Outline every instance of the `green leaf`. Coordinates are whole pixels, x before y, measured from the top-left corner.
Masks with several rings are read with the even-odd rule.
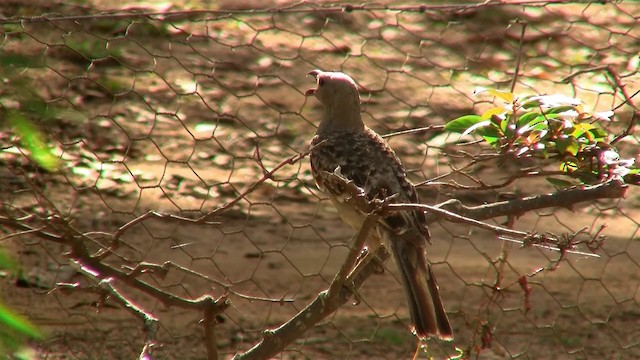
[[[596,127],[592,129],[588,131],[588,132],[592,134],[596,141],[604,139],[608,136],[608,134],[604,129],[597,127]]]
[[[495,124],[491,123],[490,126],[481,127],[475,130],[475,134],[482,136],[484,140],[488,143],[493,146],[498,143],[498,142],[504,135],[501,130],[497,128]]]
[[[485,121],[481,116],[475,115],[465,115],[449,122],[445,125],[444,130],[455,133],[464,133],[468,129],[474,125],[480,122]]]
[[[496,137],[498,138],[502,136],[502,134],[500,130],[492,123],[488,123],[489,126],[485,126],[477,128],[475,131],[476,134],[484,137],[487,136],[492,137]]]
[[[570,187],[574,185],[571,181],[568,181],[563,179],[559,179],[555,178],[547,177],[546,180],[553,185],[560,188],[565,188]]]
[[[21,145],[29,151],[31,158],[35,161],[42,167],[50,171],[56,170],[59,164],[59,158],[54,155],[51,148],[47,145],[38,129],[32,125],[30,123],[26,118],[16,111],[10,111],[8,114],[8,120],[13,126],[17,135],[20,137]]]
[[[589,131],[595,128],[596,128],[595,125],[588,123],[579,123],[574,125],[574,129],[572,133],[571,134],[572,137],[578,138],[584,135]]]
[[[539,112],[529,112],[524,114],[519,117],[516,123],[518,127],[522,127],[524,125],[528,123],[533,119],[541,115],[541,113]]]
[[[549,127],[547,119],[544,115],[541,115],[531,120],[523,126],[519,127],[517,131],[518,134],[523,134],[527,132],[534,131],[548,131]]]
[[[12,271],[14,271],[17,269],[17,265],[13,259],[5,252],[0,249],[0,269],[4,269]]]
[[[521,106],[524,109],[529,109],[536,108],[540,107],[541,103],[539,100],[528,100],[524,102],[523,102]]]
[[[559,106],[555,107],[545,110],[545,113],[548,114],[556,114],[564,112],[571,110],[575,110],[577,106],[573,105],[562,105],[564,106]]]
[[[0,324],[3,328],[7,329],[11,329],[19,334],[28,336],[34,338],[41,338],[42,336],[39,330],[33,325],[28,321],[21,316],[17,315],[0,303]]]
[[[558,150],[561,154],[570,154],[573,156],[577,155],[579,149],[579,145],[577,141],[574,137],[561,137],[556,139],[556,146]]]

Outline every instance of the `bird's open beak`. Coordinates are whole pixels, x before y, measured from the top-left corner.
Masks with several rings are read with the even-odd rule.
[[[307,76],[311,76],[315,79],[317,79],[317,77],[322,71],[318,69],[317,69],[310,71],[307,75]],[[305,96],[310,96],[315,94],[317,90],[317,88],[314,88],[310,89],[305,92]]]
[[[310,71],[307,75],[307,76],[311,76],[315,78],[317,78],[317,77],[321,72],[322,74],[322,71],[318,69],[317,69]]]

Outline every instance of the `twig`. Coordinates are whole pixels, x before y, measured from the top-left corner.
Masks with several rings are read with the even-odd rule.
[[[634,110],[633,114],[626,129],[620,134],[615,137],[609,144],[613,145],[633,133],[635,126],[640,119],[640,110],[633,100],[633,99],[640,91],[640,90],[636,91],[633,95],[629,95],[624,84],[622,83],[620,75],[617,72],[611,65],[603,65],[600,66],[579,70],[567,76],[560,81],[567,83],[571,82],[573,78],[579,75],[592,72],[606,71],[617,88],[624,98],[624,101],[619,105],[615,107],[618,108],[625,104],[631,106]]]
[[[608,65],[604,65],[600,66],[583,69],[578,70],[573,73],[572,73],[560,80],[562,82],[567,84],[572,81],[574,77],[581,75],[586,73],[597,72],[607,69]]]
[[[155,341],[159,320],[149,312],[140,307],[126,297],[117,290],[113,284],[115,278],[102,278],[92,270],[87,268],[77,261],[71,260],[71,264],[79,272],[92,280],[97,284],[95,288],[101,292],[103,297],[107,295],[135,317],[139,319],[143,324],[143,329],[145,336],[145,342],[142,350],[139,359],[150,359]],[[70,288],[78,288],[75,284]]]
[[[610,144],[613,145],[624,138],[633,133],[636,124],[640,118],[640,109],[637,107],[632,98],[634,96],[629,96],[627,92],[626,87],[621,81],[621,79],[617,72],[614,70],[612,66],[608,65],[606,69],[609,74],[625,100],[625,103],[629,104],[634,110],[633,116],[632,116],[626,129],[620,134],[613,139]],[[638,92],[633,95],[635,96]]]
[[[427,132],[442,132],[444,129],[444,125],[429,125],[429,126],[418,128],[394,132],[383,135],[381,136],[384,138],[390,138],[392,137],[412,134]]]
[[[524,41],[525,34],[528,23],[523,20],[516,21],[522,24],[522,27],[520,36],[520,40],[518,48],[514,73],[510,86],[510,92],[512,93],[514,92],[517,80],[519,74],[523,49]]]
[[[13,219],[2,216],[0,219],[0,224],[7,228],[11,228],[16,229],[21,231],[21,234],[33,234],[45,240],[52,241],[52,242],[64,244],[64,239],[60,236],[50,232],[46,231],[47,227],[46,225],[36,228],[32,227],[21,222],[20,219]]]
[[[124,267],[130,270],[128,276],[132,277],[136,277],[142,274],[150,271],[163,277],[165,277],[171,267],[183,273],[194,276],[207,281],[221,288],[226,292],[233,295],[247,300],[280,303],[287,303],[294,302],[294,299],[288,298],[281,298],[277,299],[262,297],[251,296],[236,292],[232,290],[233,285],[222,282],[202,273],[193,270],[186,267],[181,266],[170,261],[166,261],[162,265],[146,262],[142,262],[133,267]]]
[[[456,213],[434,206],[422,204],[405,204],[399,203],[397,204],[389,204],[387,208],[391,211],[396,211],[419,210],[425,211],[436,214],[437,216],[452,222],[457,222],[464,223],[483,229],[491,231],[498,235],[504,235],[519,238],[539,237],[543,235],[537,235],[526,232],[510,229],[485,223],[476,219],[460,215]]]
[[[209,219],[227,210],[245,198],[259,187],[263,183],[272,178],[275,173],[287,165],[292,165],[299,161],[308,155],[312,149],[310,149],[303,153],[299,153],[284,160],[277,165],[272,170],[268,170],[262,165],[258,149],[256,146],[256,154],[258,162],[263,172],[263,176],[257,182],[253,183],[244,190],[234,199],[212,211],[198,218],[194,219],[154,211],[150,211],[130,221],[121,227],[112,235],[111,244],[108,248],[100,250],[96,255],[98,259],[102,259],[111,254],[119,245],[119,240],[123,234],[136,225],[141,223],[151,218],[156,218],[164,220],[183,222],[193,224],[220,225],[216,222],[211,222]]]
[[[249,186],[244,190],[235,198],[227,203],[212,211],[198,219],[194,221],[198,223],[203,222],[227,210],[243,199],[258,188],[261,184],[270,179],[271,179],[274,174],[285,166],[294,164],[308,155],[313,149],[312,147],[305,152],[294,155],[282,161],[271,170],[267,170],[263,168],[263,177]],[[315,146],[322,145],[322,142]]]
[[[368,268],[370,272],[362,271],[359,265],[355,270],[348,266],[355,263],[361,248],[374,225],[377,221],[377,216],[373,214],[368,216],[358,233],[355,241],[344,264],[334,278],[328,289],[319,293],[313,301],[296,315],[276,329],[264,331],[262,340],[252,348],[241,354],[236,354],[232,359],[237,360],[264,359],[270,358],[281,352],[285,347],[300,337],[300,335],[334,312],[351,297],[354,293],[370,275],[375,267],[372,262],[362,262],[358,264]],[[378,256],[383,262],[386,258],[381,252],[385,250],[381,247],[373,256]]]
[[[71,246],[70,258],[100,274],[101,278],[113,277],[136,289],[146,293],[162,302],[166,306],[177,306],[182,308],[203,310],[211,306],[212,301],[217,306],[216,313],[222,313],[229,305],[226,299],[219,303],[208,295],[202,297],[195,300],[186,299],[161,290],[129,274],[104,263],[98,258],[91,256],[83,240],[84,236],[76,230],[68,226],[64,235],[67,245]]]
[[[488,184],[481,180],[470,178],[478,185],[474,186],[464,185],[454,180],[447,182],[435,182],[433,179],[423,182],[415,186],[442,186],[455,189],[453,190],[463,190],[482,191],[500,189],[512,184],[519,179],[542,176],[565,175],[569,173],[562,171],[528,170],[524,170],[519,173],[511,176],[502,182],[495,184]],[[466,175],[463,172],[459,174]],[[447,177],[449,174],[445,174]]]
[[[100,249],[94,256],[98,259],[103,259],[113,253],[119,246],[120,239],[124,233],[133,227],[149,219],[154,218],[160,219],[166,221],[173,221],[194,224],[219,225],[221,223],[204,221],[197,219],[193,219],[171,214],[154,211],[150,211],[136,218],[121,226],[111,237],[111,245],[107,248]]]

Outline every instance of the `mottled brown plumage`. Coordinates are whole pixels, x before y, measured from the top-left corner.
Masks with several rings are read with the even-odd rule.
[[[306,95],[315,95],[325,108],[324,116],[312,141],[310,157],[312,172],[319,189],[329,196],[343,220],[358,231],[366,217],[351,205],[344,202],[346,195],[341,193],[342,189],[334,187],[329,181],[325,181],[327,174],[333,173],[338,169],[341,175],[363,189],[368,199],[382,199],[395,194],[394,203],[419,203],[417,192],[407,176],[404,168],[394,152],[379,135],[364,125],[360,112],[360,100],[356,83],[344,73],[315,70],[309,73],[316,78],[317,88],[308,90]],[[367,243],[368,248],[377,247],[381,241],[390,249],[399,268],[415,332],[421,338],[436,337],[447,340],[453,339],[451,327],[440,298],[437,285],[426,256],[426,247],[430,237],[423,211],[395,212],[383,218],[376,227],[376,232]]]

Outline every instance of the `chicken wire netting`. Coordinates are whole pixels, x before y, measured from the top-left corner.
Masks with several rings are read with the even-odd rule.
[[[463,114],[480,114],[490,107],[491,97],[474,95],[476,87],[510,90],[517,94],[559,94],[581,99],[588,110],[616,112],[603,126],[613,135],[624,134],[616,144],[622,158],[637,158],[640,139],[631,125],[638,119],[640,12],[632,2],[515,1],[510,4],[385,5],[271,4],[269,8],[249,9],[249,4],[222,3],[216,11],[179,11],[198,5],[189,3],[163,8],[129,4],[117,13],[96,4],[23,5],[9,1],[0,24],[0,112],[3,116],[0,132],[0,212],[2,248],[20,265],[16,273],[2,272],[2,302],[39,326],[45,337],[27,344],[40,358],[227,358],[246,352],[311,303],[329,285],[347,255],[353,230],[341,222],[330,202],[314,186],[305,152],[322,114],[320,104],[303,93],[315,84],[305,75],[312,69],[337,70],[350,74],[361,88],[364,121],[386,138],[402,160],[425,203],[434,204],[453,198],[471,206],[556,192],[556,188],[542,176],[509,177],[538,165],[532,158],[519,161],[477,161],[483,144],[442,130],[443,124]],[[542,358],[640,358],[640,197],[637,189],[629,185],[623,197],[548,207],[492,219],[489,223],[537,233],[574,234],[603,241],[593,257],[584,246],[569,254],[502,242],[492,232],[442,220],[433,225],[429,254],[456,337],[452,343],[430,340],[420,345],[410,332],[408,312],[395,266],[391,262],[363,283],[353,298],[286,344],[281,358],[406,358],[417,357]],[[34,158],[33,138],[42,138],[61,167],[50,171]],[[264,358],[268,352],[257,351],[245,358]],[[25,133],[15,124],[30,124]]]

